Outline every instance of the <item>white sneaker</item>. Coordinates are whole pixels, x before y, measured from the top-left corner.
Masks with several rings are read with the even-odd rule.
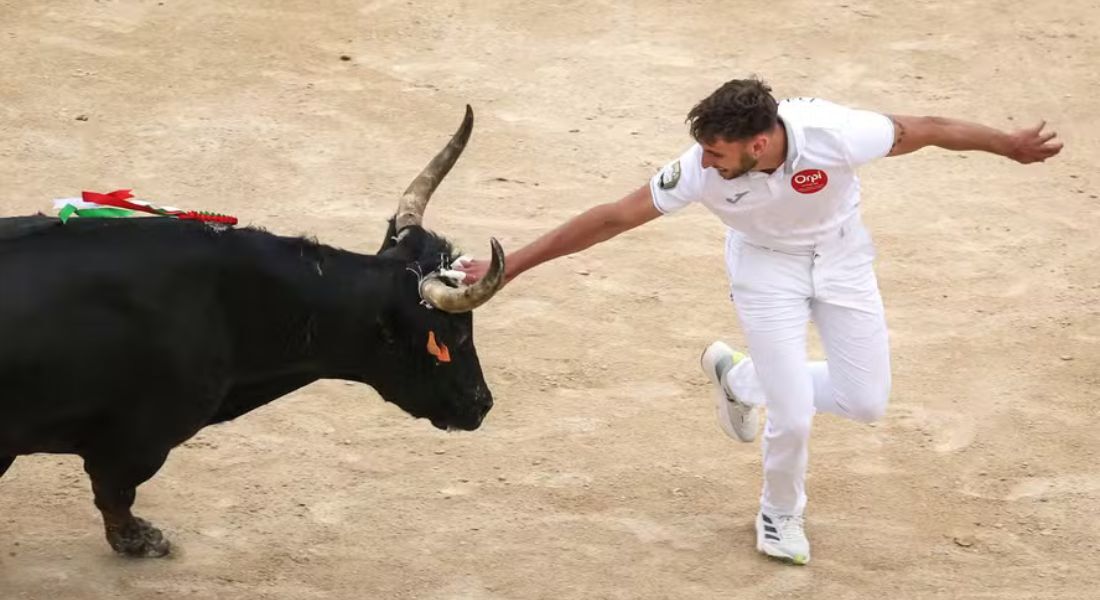
[[[757,550],[769,556],[788,561],[796,565],[806,565],[810,559],[810,546],[804,532],[804,519],[800,516],[777,516],[773,517],[760,512],[756,517]]]
[[[734,351],[722,341],[716,341],[707,347],[702,354],[700,360],[702,369],[712,383],[719,425],[728,436],[746,443],[754,441],[759,426],[759,411],[753,406],[740,402],[724,385],[725,375],[735,365],[747,357],[743,354]]]

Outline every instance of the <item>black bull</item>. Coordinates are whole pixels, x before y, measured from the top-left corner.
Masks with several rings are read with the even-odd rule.
[[[65,224],[45,216],[0,219],[0,476],[19,454],[70,453],[82,456],[111,547],[130,556],[164,556],[170,546],[157,529],[131,514],[136,487],[156,474],[171,450],[208,425],[230,420],[317,380],[331,378],[363,382],[413,416],[445,429],[476,430],[493,404],[473,343],[471,310],[490,298],[503,282],[503,252],[494,239],[491,275],[469,287],[452,284],[437,273],[454,259],[450,243],[420,227],[428,197],[459,157],[473,126],[469,107],[462,128],[403,194],[378,254],[364,255],[252,229],[228,229],[166,218],[74,219]]]

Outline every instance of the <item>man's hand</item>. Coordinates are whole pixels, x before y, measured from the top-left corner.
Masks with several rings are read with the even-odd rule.
[[[1042,162],[1058,154],[1063,146],[1062,142],[1055,140],[1057,133],[1052,131],[1044,133],[1045,120],[1034,127],[1018,130],[1008,135],[1005,142],[1006,146],[1002,154],[1011,159],[1022,164],[1028,164],[1036,162]]]
[[[465,274],[465,278],[460,283],[467,285],[472,285],[484,277],[489,269],[491,262],[487,260],[482,260],[465,257],[461,257],[452,264],[451,269]],[[508,282],[507,272],[504,283]]]

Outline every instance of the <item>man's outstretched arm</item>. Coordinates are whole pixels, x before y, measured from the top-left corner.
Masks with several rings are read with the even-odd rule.
[[[589,209],[541,236],[529,244],[508,255],[506,260],[505,281],[509,281],[530,268],[558,257],[576,253],[650,221],[661,215],[654,205],[649,185],[647,184],[617,201],[596,206]],[[465,283],[469,284],[483,277],[488,268],[488,261],[473,260],[459,267],[466,274]]]
[[[887,115],[894,123],[894,143],[887,156],[896,156],[910,153],[925,147],[931,146],[960,151],[983,151],[1003,156],[1023,164],[1041,162],[1058,154],[1064,145],[1056,139],[1056,132],[1043,132],[1045,121],[1033,127],[1007,132],[975,123],[942,117]]]

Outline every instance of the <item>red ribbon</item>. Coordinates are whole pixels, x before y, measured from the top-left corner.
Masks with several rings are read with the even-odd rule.
[[[148,213],[153,212],[147,207],[128,202],[127,199],[134,197],[130,190],[118,190],[105,194],[87,191],[82,192],[83,201]]]

